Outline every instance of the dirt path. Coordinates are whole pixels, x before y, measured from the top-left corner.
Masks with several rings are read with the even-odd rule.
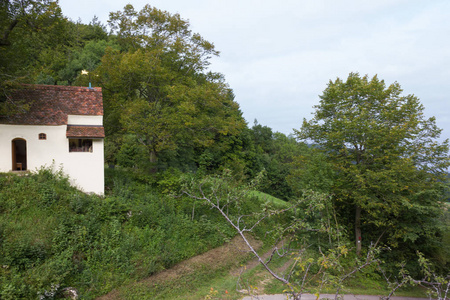
[[[249,253],[248,249],[241,237],[237,236],[229,242],[220,247],[213,249],[202,254],[181,262],[177,264],[173,267],[151,276],[136,283],[127,288],[133,288],[134,285],[141,285],[152,286],[156,285],[160,282],[165,282],[170,280],[174,280],[195,272],[195,270],[202,266],[205,266],[209,268],[219,269],[232,264],[231,270],[232,274],[239,274],[239,270],[242,268],[239,264]],[[121,294],[119,290],[114,290],[109,293],[97,299],[105,300],[118,299],[122,299]],[[252,237],[248,237],[253,246],[258,249],[262,246],[262,242],[254,239]],[[247,263],[247,269],[255,267],[258,263],[258,261],[253,259]]]
[[[151,276],[126,287],[122,287],[122,289],[132,289],[136,286],[143,286],[151,288],[167,281],[175,281],[187,276],[194,274],[199,268],[206,267],[211,269],[230,268],[230,274],[237,277],[244,272],[257,267],[259,263],[257,259],[250,259],[243,267],[240,263],[249,253],[247,246],[238,235],[228,243],[182,262],[169,269]],[[264,300],[279,300],[286,299],[286,295],[264,295],[264,286],[273,280],[263,269],[261,272],[253,275],[257,278],[264,278],[257,283],[257,295],[243,297],[243,300],[257,299]],[[124,299],[120,290],[114,290],[98,299],[103,300]],[[363,300],[361,299],[372,300],[379,299],[379,296],[348,296],[343,297],[346,300]],[[249,237],[247,237],[256,250],[261,248],[262,242]],[[291,264],[288,262],[276,269],[278,273],[284,273]],[[318,299],[314,295],[305,294],[301,298],[307,300]],[[411,299],[417,300],[422,298],[393,297],[392,299],[402,300]],[[334,295],[321,295],[319,299],[334,299]],[[262,259],[267,259],[270,254],[270,250],[262,255]],[[247,291],[242,290],[242,296],[248,295]]]

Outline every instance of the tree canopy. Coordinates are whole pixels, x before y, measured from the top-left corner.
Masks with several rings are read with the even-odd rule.
[[[30,0],[22,1],[12,0],[12,1],[0,1],[0,115],[5,115],[19,109],[26,109],[26,104],[15,102],[9,97],[9,90],[12,88],[17,88],[19,82],[25,82],[29,83],[33,73],[36,69],[39,63],[39,57],[46,49],[63,44],[66,36],[65,27],[66,20],[62,18],[62,13],[56,1],[42,0],[38,1]]]
[[[20,84],[73,84],[83,68],[94,67],[100,60],[99,56],[103,55],[88,42],[102,40],[106,42],[108,38],[105,27],[95,19],[88,25],[72,22],[64,17],[57,1],[47,0],[28,0],[22,1],[13,0],[0,2],[0,115],[10,114],[17,110],[27,109],[27,104],[14,101],[9,95],[11,90],[20,88]]]
[[[225,82],[222,75],[207,70],[211,56],[218,55],[213,44],[205,40],[198,34],[192,33],[189,28],[189,22],[184,20],[177,14],[172,14],[147,5],[140,12],[135,11],[132,5],[126,5],[123,11],[111,13],[109,23],[117,37],[117,42],[120,46],[120,50],[108,49],[102,60],[102,64],[94,74],[104,89],[105,99],[105,114],[110,115],[105,121],[108,135],[119,138],[122,131],[135,135],[136,139],[146,150],[149,161],[154,165],[162,152],[176,153],[180,148],[193,148],[198,151],[220,141],[222,136],[238,134],[246,125],[231,90]]]
[[[338,79],[329,82],[321,97],[312,120],[304,120],[301,129],[296,131],[297,137],[302,140],[311,140],[325,154],[337,175],[333,182],[331,190],[342,213],[346,210],[353,211],[354,216],[353,220],[357,252],[360,252],[363,239],[362,230],[366,230],[366,237],[374,241],[382,235],[390,245],[396,245],[401,241],[417,241],[420,236],[432,236],[437,233],[422,225],[440,214],[439,201],[443,198],[441,185],[450,162],[448,154],[449,147],[448,140],[441,143],[437,140],[441,131],[436,125],[433,117],[427,119],[424,114],[424,107],[414,95],[403,96],[399,83],[394,83],[388,86],[375,75],[371,80],[367,75],[362,77],[356,73],[350,73],[346,81]]]

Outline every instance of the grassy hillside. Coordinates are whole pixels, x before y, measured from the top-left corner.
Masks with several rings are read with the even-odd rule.
[[[177,181],[170,175],[162,176],[155,181],[143,176],[120,170],[107,170],[106,179],[107,196],[103,197],[85,194],[70,186],[67,179],[60,173],[55,174],[46,169],[41,169],[38,173],[19,176],[8,174],[0,174],[0,266],[0,299],[34,299],[38,294],[43,300],[61,296],[67,287],[75,287],[84,299],[90,299],[108,292],[114,288],[133,282],[170,267],[181,261],[221,245],[236,233],[213,211],[188,198],[167,195],[177,188]],[[251,210],[259,206],[255,199],[255,207],[243,208]],[[164,193],[155,193],[155,187]]]
[[[109,194],[105,197],[83,194],[68,184],[68,180],[62,176],[43,169],[36,174],[21,177],[4,173],[0,177],[0,269],[0,299],[34,299],[39,294],[43,299],[52,298],[54,294],[61,294],[66,287],[75,287],[83,297],[89,299],[107,292],[114,287],[142,278],[171,266],[180,261],[222,244],[234,234],[230,229],[203,217],[202,212],[198,211],[199,217],[192,219],[188,212],[192,211],[192,203],[186,202],[184,198],[178,198],[156,195],[146,182],[118,172],[108,174]]]
[[[0,173],[0,299],[56,299],[61,298],[68,287],[75,287],[82,299],[92,299],[115,290],[107,299],[116,299],[114,294],[126,299],[139,299],[140,295],[163,299],[182,298],[188,293],[192,299],[202,298],[210,292],[211,287],[224,293],[228,291],[225,299],[236,299],[240,294],[235,291],[237,276],[230,273],[229,269],[237,269],[248,256],[236,255],[225,261],[223,255],[206,255],[211,261],[199,261],[194,258],[194,263],[175,279],[160,283],[148,277],[174,266],[181,262],[219,246],[232,239],[236,233],[215,210],[189,198],[173,193],[180,190],[180,176],[167,172],[156,178],[150,177],[119,169],[106,171],[106,196],[87,195],[70,186],[67,179],[60,173],[54,173],[42,168],[38,173],[21,176]],[[260,192],[255,191],[250,193],[248,200],[240,203],[240,213],[250,213],[259,210],[263,203],[270,203],[273,207],[286,208],[285,202]],[[371,288],[375,286],[373,294],[386,289],[381,284],[382,278],[371,269],[347,283],[358,287]],[[266,234],[285,221],[281,216],[265,220],[254,232],[263,251],[269,250],[262,243],[273,243]],[[281,292],[284,288],[268,280],[265,271],[258,269],[243,276],[246,282],[256,286],[263,282],[269,292]],[[285,268],[289,263],[285,260],[275,261],[276,268]],[[319,254],[311,252],[311,259]],[[230,208],[230,215],[237,213]],[[311,245],[319,241],[309,240]],[[351,256],[346,259],[350,266]]]

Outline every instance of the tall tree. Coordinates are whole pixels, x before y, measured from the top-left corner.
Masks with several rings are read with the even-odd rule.
[[[439,215],[439,201],[442,196],[440,185],[445,179],[445,172],[450,164],[448,139],[440,144],[437,140],[442,132],[435,124],[435,118],[426,119],[424,115],[424,107],[414,95],[401,96],[402,90],[397,82],[387,86],[375,76],[370,80],[367,75],[363,77],[356,73],[350,73],[346,81],[339,79],[330,82],[320,97],[314,116],[310,121],[304,120],[301,129],[295,133],[299,139],[312,141],[325,153],[336,174],[332,187],[337,207],[345,208],[340,212],[352,211],[357,254],[361,252],[363,227],[384,236],[389,243],[394,246],[401,240],[416,241],[420,236],[431,235],[429,223]],[[409,221],[404,218],[414,218]]]
[[[121,50],[108,50],[97,73],[104,89],[105,121],[108,130],[107,135],[117,137],[123,132],[134,134],[147,150],[149,161],[154,165],[157,161],[158,155],[163,151],[175,151],[181,147],[204,147],[212,145],[222,136],[236,134],[244,128],[245,124],[231,90],[225,82],[221,74],[207,72],[210,57],[218,54],[213,44],[203,39],[200,35],[192,33],[189,29],[189,22],[184,20],[177,14],[171,14],[147,5],[138,13],[131,5],[126,5],[123,11],[111,13],[109,23],[117,37]]]
[[[39,61],[39,57],[44,50],[56,48],[67,36],[67,21],[62,15],[61,10],[56,1],[46,0],[7,0],[5,1],[0,1],[0,115],[5,115],[13,112],[17,109],[23,109],[25,106],[21,103],[14,102],[9,96],[9,91],[18,87],[18,83],[31,83],[36,73],[41,67]]]

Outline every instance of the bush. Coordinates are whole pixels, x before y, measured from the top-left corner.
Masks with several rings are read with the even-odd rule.
[[[207,208],[199,206],[185,197],[173,197],[166,194],[178,189],[180,173],[172,169],[165,172],[157,181],[164,194],[156,193],[150,176],[120,168],[106,170],[106,181],[109,186],[107,197],[85,194],[70,186],[67,178],[59,171],[55,172],[48,169],[41,169],[37,173],[22,177],[0,174],[0,266],[0,299],[34,298],[39,297],[43,299],[58,298],[66,287],[75,287],[83,298],[90,299],[105,293],[116,287],[152,274],[172,266],[180,261],[220,245],[233,235],[233,231],[219,221],[216,215],[204,216],[211,213]]]

